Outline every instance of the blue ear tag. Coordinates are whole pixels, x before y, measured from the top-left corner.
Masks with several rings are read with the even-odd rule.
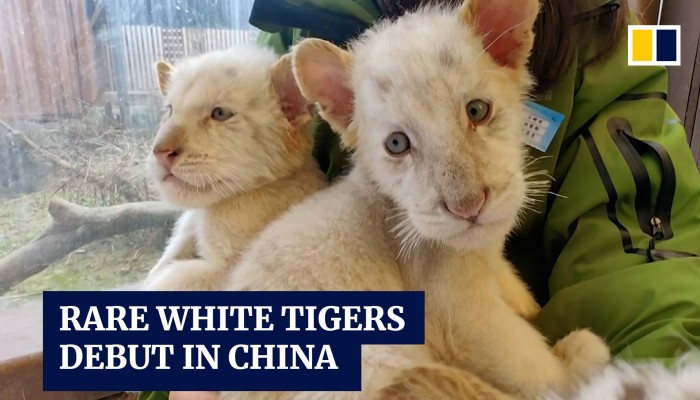
[[[525,143],[530,146],[542,152],[546,152],[551,142],[565,118],[563,114],[545,107],[536,103],[528,101],[526,104],[529,114],[524,126],[526,132]]]

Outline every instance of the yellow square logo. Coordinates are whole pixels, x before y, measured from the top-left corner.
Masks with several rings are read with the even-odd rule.
[[[630,25],[628,28],[628,65],[633,66],[679,66],[681,61],[680,46],[680,25]]]

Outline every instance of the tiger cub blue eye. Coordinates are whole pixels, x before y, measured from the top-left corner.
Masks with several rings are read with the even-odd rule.
[[[211,114],[211,118],[218,121],[224,121],[232,117],[234,113],[230,111],[220,107],[215,107],[217,108],[214,108]]]
[[[489,117],[491,113],[491,103],[485,100],[478,99],[469,102],[466,107],[467,115],[470,121],[477,124],[486,121]]]
[[[410,148],[410,141],[408,137],[402,132],[393,132],[386,138],[385,143],[385,148],[388,153],[393,156],[398,156],[402,155],[407,152]]]

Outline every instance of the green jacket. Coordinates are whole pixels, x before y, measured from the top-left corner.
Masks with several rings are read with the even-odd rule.
[[[531,168],[546,169],[555,179],[550,190],[556,194],[543,199],[508,244],[508,256],[519,268],[544,306],[536,324],[550,339],[558,339],[575,328],[590,327],[608,341],[614,354],[626,358],[656,358],[671,361],[681,354],[700,346],[700,259],[695,255],[700,253],[700,177],[686,140],[686,133],[677,116],[666,101],[667,71],[662,67],[627,67],[627,47],[624,41],[606,62],[582,66],[589,55],[580,53],[566,75],[540,103],[567,116],[545,154],[531,148],[531,156],[540,158]],[[265,31],[258,40],[282,53],[303,37],[318,37],[341,43],[371,25],[380,15],[374,0],[257,0],[250,22]],[[320,125],[316,155],[331,179],[347,166],[347,155],[338,148],[338,140],[326,125]],[[611,2],[600,0],[601,6]]]

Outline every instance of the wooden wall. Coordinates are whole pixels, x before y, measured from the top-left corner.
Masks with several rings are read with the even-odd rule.
[[[92,103],[98,100],[97,82],[93,40],[84,12],[84,2],[76,0],[53,0],[47,1],[25,0],[3,0],[0,15],[0,118],[5,119],[68,115],[78,113],[83,108],[81,101]]]

